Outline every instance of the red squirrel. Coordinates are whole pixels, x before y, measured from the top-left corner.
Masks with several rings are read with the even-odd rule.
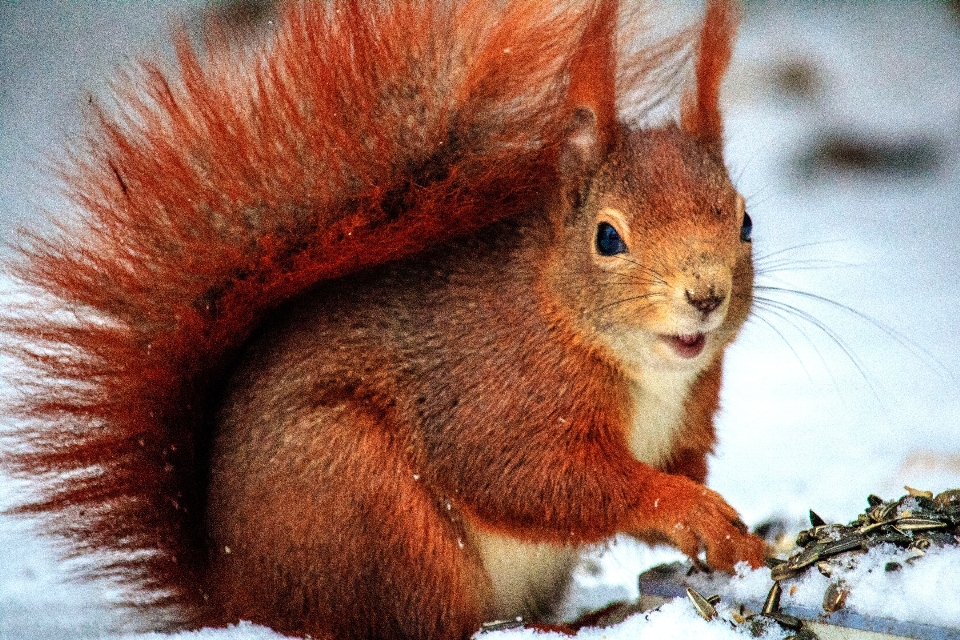
[[[12,271],[61,310],[36,303],[6,312],[2,324],[23,361],[22,427],[2,456],[7,468],[37,481],[44,493],[18,511],[48,515],[48,529],[68,539],[75,554],[106,550],[94,571],[139,587],[139,604],[171,613],[185,627],[251,620],[282,632],[325,638],[467,638],[489,619],[547,620],[563,594],[580,547],[623,533],[668,544],[721,570],[762,563],[764,547],[720,496],[704,486],[725,352],[749,313],[752,300],[751,220],[723,165],[719,89],[731,52],[738,10],[727,0],[709,0],[701,26],[628,55],[620,52],[630,35],[614,0],[547,7],[535,2],[359,3],[288,5],[263,46],[210,46],[204,58],[180,35],[175,73],[144,63],[117,85],[117,106],[102,111],[59,169],[75,213],[52,235],[28,235]],[[657,128],[628,127],[619,114],[638,96],[654,106],[692,51],[693,69],[676,122]],[[210,41],[231,43],[221,30]]]

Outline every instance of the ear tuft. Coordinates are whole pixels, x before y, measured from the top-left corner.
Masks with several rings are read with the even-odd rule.
[[[720,87],[731,57],[734,39],[740,15],[739,8],[735,0],[708,0],[701,30],[695,65],[696,88],[684,96],[681,109],[681,128],[710,146],[720,147],[722,142],[722,120],[719,108]]]
[[[618,16],[618,3],[614,0],[596,0],[576,51],[571,61],[567,100],[571,126],[575,126],[574,121],[580,117],[577,112],[585,109],[591,113],[593,133],[601,148],[601,153],[608,151],[613,142],[617,124],[616,99],[616,79],[617,61],[616,32]]]
[[[569,193],[580,192],[612,146],[617,125],[616,115],[616,32],[618,16],[618,4],[616,0],[595,0],[585,16],[587,21],[570,61],[567,95],[567,124],[558,160],[558,172]]]

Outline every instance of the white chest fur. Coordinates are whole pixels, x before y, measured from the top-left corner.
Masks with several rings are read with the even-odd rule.
[[[578,557],[577,550],[572,547],[538,543],[527,543],[508,536],[473,528],[471,532],[472,541],[478,548],[483,564],[491,579],[494,599],[486,615],[492,619],[512,619],[517,616],[541,618],[549,617],[565,595],[571,574]]]
[[[684,422],[687,400],[693,383],[702,371],[702,355],[700,367],[696,362],[683,362],[674,355],[669,347],[660,337],[644,331],[624,331],[606,335],[613,359],[619,362],[627,379],[632,403],[632,412],[626,435],[628,446],[635,458],[643,463],[659,467],[669,460],[674,444]]]
[[[642,379],[631,381],[630,386],[633,408],[630,429],[627,434],[628,446],[636,459],[652,466],[660,466],[668,461],[676,439],[683,424],[690,387],[699,372],[686,370],[682,371],[647,371]]]

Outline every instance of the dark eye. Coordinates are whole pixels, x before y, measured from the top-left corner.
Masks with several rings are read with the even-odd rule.
[[[740,238],[742,242],[752,242],[752,220],[748,213],[745,212],[744,215],[740,232]]]
[[[596,239],[596,248],[599,254],[605,256],[611,256],[628,252],[626,244],[613,226],[605,222],[598,224]]]

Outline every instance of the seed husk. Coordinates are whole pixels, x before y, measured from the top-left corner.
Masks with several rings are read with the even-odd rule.
[[[812,564],[821,559],[820,550],[820,545],[816,545],[805,550],[788,562],[788,568],[792,570],[802,569]]]
[[[774,620],[783,627],[791,630],[798,631],[804,626],[802,620],[794,616],[780,612],[764,614],[760,614]]]
[[[937,494],[907,487],[908,494],[897,500],[887,501],[873,494],[867,497],[868,507],[847,525],[826,523],[816,512],[809,510],[811,528],[798,532],[796,539],[797,549],[787,560],[767,559],[774,585],[767,596],[762,613],[751,619],[741,613],[740,618],[750,623],[752,631],[756,634],[774,622],[796,633],[791,638],[811,638],[815,637],[800,619],[780,611],[781,582],[801,575],[813,564],[823,575],[836,580],[836,570],[850,563],[850,554],[861,553],[884,543],[890,543],[902,549],[909,549],[914,555],[905,560],[887,562],[884,568],[887,572],[897,571],[923,557],[925,550],[934,546],[960,545],[960,488]],[[844,608],[850,589],[842,580],[831,583],[824,593],[823,610],[829,614]]]
[[[695,609],[705,620],[709,621],[713,619],[717,616],[717,612],[714,606],[702,595],[693,588],[687,587],[686,592],[687,596],[693,605]]]
[[[910,536],[903,532],[898,530],[892,525],[888,525],[887,531],[878,535],[869,537],[869,546],[873,547],[883,543],[890,543],[902,547],[906,547],[914,541]]]
[[[791,568],[790,563],[785,561],[785,562],[771,569],[771,579],[775,581],[780,581],[789,579],[797,576],[802,573],[802,569],[797,569]]]
[[[928,518],[920,517],[901,517],[895,523],[895,527],[902,531],[920,531],[947,528],[947,523]]]
[[[879,510],[877,521],[885,521],[893,518],[901,503],[899,502],[891,502],[883,505]]]
[[[481,633],[496,631],[517,629],[524,626],[524,622],[522,617],[517,617],[516,619],[510,620],[500,620],[485,622],[481,624]]]
[[[917,498],[925,498],[932,499],[935,495],[929,491],[920,490],[907,486],[903,487],[908,493],[909,496]]]
[[[861,534],[865,534],[881,528],[885,526],[893,524],[896,520],[889,520],[885,521],[880,521],[861,527],[856,531]]]
[[[824,595],[823,604],[824,611],[828,613],[832,613],[841,609],[845,606],[846,600],[849,593],[849,589],[843,581],[831,583],[827,588]]]
[[[839,535],[841,535],[849,528],[839,524],[826,524],[822,525],[814,526],[811,532],[818,542],[828,542],[835,541]]]
[[[867,510],[867,515],[870,521],[874,523],[878,523],[882,522],[881,516],[885,506],[882,504]]]
[[[834,556],[844,552],[862,549],[865,540],[862,535],[854,534],[832,543],[825,545],[820,551],[820,556],[824,558]]]
[[[761,612],[763,614],[768,614],[780,611],[780,603],[782,592],[782,588],[779,582],[774,582],[773,586],[768,593]]]
[[[951,489],[940,493],[935,496],[934,501],[941,507],[948,507],[958,505],[960,505],[960,489]]]
[[[911,544],[909,548],[925,551],[931,546],[931,542],[929,538],[925,537],[917,537]]]

